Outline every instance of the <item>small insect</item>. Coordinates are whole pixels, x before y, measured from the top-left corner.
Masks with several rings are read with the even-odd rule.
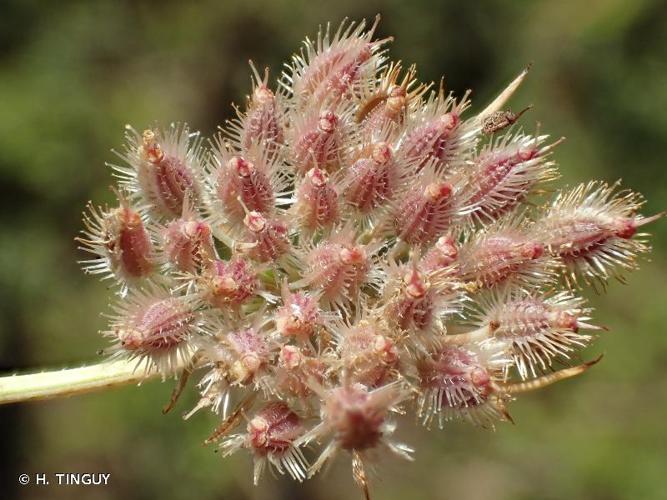
[[[487,135],[489,135],[512,125],[527,111],[532,108],[531,104],[516,114],[509,110],[506,111],[502,110],[497,111],[484,118],[482,125],[482,132]]]

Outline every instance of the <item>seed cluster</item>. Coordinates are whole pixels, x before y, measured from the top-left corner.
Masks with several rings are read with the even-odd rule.
[[[387,39],[374,40],[375,27],[344,22],[333,34],[327,26],[294,57],[273,90],[253,66],[252,92],[244,109],[208,144],[184,125],[149,129],[140,134],[128,126],[121,164],[116,165],[118,207],[89,207],[80,243],[93,257],[83,263],[86,271],[113,280],[118,290],[109,329],[112,356],[134,359],[144,370],[182,376],[170,407],[192,372],[200,372],[198,404],[185,417],[205,408],[217,414],[221,424],[208,439],[227,454],[243,448],[254,456],[256,482],[267,463],[300,481],[314,474],[340,449],[351,453],[354,477],[367,494],[366,463],[385,451],[410,459],[411,449],[392,440],[395,412],[413,412],[427,427],[460,418],[486,427],[510,418],[507,407],[515,395],[584,372],[593,362],[572,366],[576,351],[590,343],[598,329],[577,290],[590,285],[599,288],[636,267],[636,256],[650,250],[640,227],[660,216],[639,216],[640,196],[596,181],[557,193],[550,202],[539,199],[558,172],[551,155],[559,140],[525,132],[517,123],[525,110],[515,114],[503,107],[527,74],[524,70],[485,110],[468,116],[468,92],[460,100],[440,87],[417,82],[415,68],[387,61]],[[310,443],[323,444],[316,458],[303,448]]]

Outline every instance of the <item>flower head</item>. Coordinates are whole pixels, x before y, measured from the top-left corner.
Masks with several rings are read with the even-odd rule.
[[[458,97],[418,80],[416,67],[387,62],[387,40],[374,40],[375,25],[344,23],[334,32],[327,26],[294,57],[275,88],[252,66],[252,88],[245,107],[207,148],[187,127],[151,128],[140,134],[129,127],[123,165],[113,167],[120,179],[118,208],[90,209],[80,243],[94,257],[84,262],[84,270],[112,278],[119,286],[119,296],[107,335],[112,339],[114,356],[123,356],[167,375],[183,367],[184,381],[190,372],[201,371],[199,401],[188,415],[210,408],[221,422],[207,442],[219,442],[225,454],[245,448],[254,457],[256,483],[266,463],[300,481],[315,473],[339,451],[351,455],[354,478],[368,496],[367,463],[388,452],[409,459],[412,449],[394,441],[394,412],[413,413],[427,426],[460,418],[486,427],[511,419],[509,409],[515,396],[585,372],[594,362],[573,365],[579,349],[595,341],[591,311],[573,289],[624,277],[650,248],[642,228],[662,215],[642,216],[640,195],[595,182],[557,193],[551,202],[541,200],[544,184],[559,177],[554,152],[559,141],[521,128],[522,112],[512,114],[503,107],[528,74],[525,70],[482,111],[471,115],[470,92]],[[306,444],[324,446],[309,468]]]

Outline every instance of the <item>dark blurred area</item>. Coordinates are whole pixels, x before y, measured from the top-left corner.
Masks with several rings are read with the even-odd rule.
[[[109,201],[111,147],[120,147],[125,123],[138,127],[181,120],[209,135],[232,114],[231,102],[242,103],[250,87],[248,59],[270,67],[275,77],[306,35],[314,36],[322,23],[382,15],[379,36],[393,35],[392,57],[417,64],[423,81],[440,80],[459,95],[471,87],[476,111],[529,62],[533,63],[532,73],[510,105],[515,110],[534,103],[526,124],[541,122],[543,132],[568,138],[555,154],[563,173],[559,186],[595,178],[617,180],[647,196],[646,214],[667,209],[667,3],[659,0],[611,0],[539,2],[489,0],[473,2],[415,0],[312,2],[297,0],[176,2],[0,0],[0,372],[78,365],[96,359],[108,296],[104,285],[82,274],[75,260],[82,258],[73,240],[81,226],[79,216],[87,200]],[[654,252],[625,286],[615,283],[604,297],[589,293],[598,322],[611,328],[584,357],[605,353],[604,361],[582,377],[522,398],[511,407],[516,426],[501,423],[495,432],[453,423],[442,431],[428,431],[407,420],[398,435],[418,449],[413,465],[388,459],[377,468],[372,487],[375,499],[576,500],[664,499],[667,464],[667,284],[667,221],[652,225]],[[328,474],[299,485],[267,475],[256,489],[252,485],[250,460],[244,453],[225,460],[201,444],[215,421],[202,413],[184,423],[179,414],[193,404],[192,394],[180,402],[176,412],[163,417],[160,410],[171,389],[170,384],[148,383],[142,388],[132,387],[65,400],[0,407],[0,497],[4,499],[181,499],[314,499],[361,498],[351,479],[349,458],[342,456]],[[17,476],[24,473],[111,472],[110,486],[82,488],[19,486]]]

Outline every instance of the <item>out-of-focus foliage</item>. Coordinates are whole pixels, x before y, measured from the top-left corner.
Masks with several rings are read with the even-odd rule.
[[[233,2],[48,2],[5,0],[0,9],[0,370],[81,363],[95,358],[107,295],[103,285],[79,272],[74,237],[80,227],[80,212],[87,199],[109,199],[111,146],[120,147],[124,123],[140,126],[184,120],[208,135],[233,112],[229,102],[241,102],[249,89],[248,58],[277,72],[306,34],[313,36],[319,23],[383,14],[379,35],[395,35],[394,57],[417,63],[422,80],[438,80],[444,73],[446,86],[460,94],[471,87],[477,110],[529,61],[535,63],[531,75],[511,105],[514,110],[535,103],[524,123],[544,122],[551,133],[569,137],[556,153],[565,177],[561,185],[596,177],[612,180],[622,176],[625,185],[646,194],[648,215],[667,208],[667,10],[661,0],[563,2],[482,1],[478,2],[385,1],[318,3],[292,0]],[[426,432],[408,423],[402,438],[419,449],[414,466],[389,460],[381,465],[372,486],[378,498],[541,499],[661,499],[664,495],[667,389],[667,285],[667,225],[663,220],[649,228],[655,234],[653,260],[630,277],[631,288],[615,283],[607,295],[592,298],[598,321],[612,329],[596,345],[607,354],[602,363],[564,389],[557,387],[526,397],[511,407],[517,426],[500,425],[495,433],[455,423],[440,431]],[[325,477],[309,481],[304,487],[266,477],[258,489],[251,487],[249,457],[239,455],[224,461],[201,444],[214,421],[203,413],[185,425],[177,414],[193,401],[181,401],[176,412],[164,417],[159,412],[172,387],[153,383],[75,399],[1,408],[0,483],[3,498],[291,498],[328,499],[357,496],[344,459]],[[19,487],[15,477],[21,472],[111,472],[111,486],[82,489]]]

